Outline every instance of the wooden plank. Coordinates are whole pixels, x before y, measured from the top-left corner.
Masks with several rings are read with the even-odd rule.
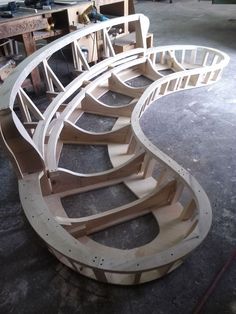
[[[84,226],[81,230],[80,236],[87,235],[104,229],[115,225],[141,216],[159,208],[170,204],[176,187],[176,182],[174,181],[169,183],[164,187],[160,190],[156,190],[149,195],[143,198],[123,206],[118,207],[114,209],[109,210],[105,212],[93,215],[87,217],[77,218],[72,218],[56,217],[57,221],[61,224],[70,222],[75,227]],[[76,231],[78,235],[78,228]]]
[[[131,134],[131,128],[130,124],[124,126],[119,129],[112,131],[105,132],[101,133],[89,132],[82,129],[73,124],[68,121],[64,122],[64,127],[61,133],[60,139],[64,142],[67,143],[85,144],[96,145],[105,145],[109,143],[121,143],[125,144],[129,142]]]
[[[48,25],[48,21],[47,18],[43,18],[40,14],[35,16],[30,16],[23,17],[19,20],[8,20],[5,22],[1,22],[0,25],[0,39],[24,34],[28,34],[32,32],[37,30],[46,29]]]
[[[61,168],[54,172],[50,172],[50,177],[53,182],[53,193],[64,193],[63,196],[72,194],[76,193],[75,189],[77,189],[77,192],[81,191],[85,191],[92,190],[97,188],[111,185],[122,182],[126,178],[130,176],[135,173],[139,172],[144,156],[143,152],[135,156],[125,163],[115,168],[100,173],[90,174],[80,174]]]
[[[36,46],[32,33],[28,32],[22,34],[22,37],[25,49],[27,56],[29,56],[34,52],[36,51]],[[36,93],[36,94],[40,94],[40,93],[42,89],[42,82],[38,68],[36,68],[31,71],[31,77],[33,86]]]

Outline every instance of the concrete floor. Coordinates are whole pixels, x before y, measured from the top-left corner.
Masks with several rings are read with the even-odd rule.
[[[18,195],[17,182],[8,162],[0,149],[0,300],[0,313],[127,313],[190,314],[214,277],[235,248],[236,232],[236,158],[236,83],[236,6],[213,6],[210,2],[186,0],[174,1],[173,5],[167,2],[137,2],[135,11],[146,14],[151,20],[150,31],[154,33],[155,45],[178,44],[193,44],[204,45],[221,49],[231,56],[230,64],[223,74],[222,80],[216,84],[209,87],[181,92],[165,97],[152,106],[142,119],[142,126],[148,137],[163,150],[192,173],[204,187],[211,201],[213,210],[213,225],[208,237],[200,247],[190,255],[181,267],[163,279],[135,287],[124,287],[104,285],[78,275],[62,265],[44,248],[27,221],[21,208]],[[224,275],[206,304],[202,312],[208,314],[236,314],[236,268],[234,262]],[[132,194],[122,186],[118,186],[111,190],[105,189],[101,191],[104,202],[98,202],[96,193],[89,193],[75,198],[65,199],[64,203],[69,213],[75,201],[92,211],[103,210],[134,198]],[[155,230],[151,216],[136,222],[131,225],[124,225],[112,231],[112,236],[117,235],[116,246],[131,247],[134,242],[141,244],[154,236]],[[86,147],[80,155],[81,159],[90,157],[91,163],[87,170],[110,168],[104,151],[97,151],[95,162],[93,147]],[[100,234],[94,236],[97,240],[109,244],[110,233]],[[109,129],[113,121],[102,121],[102,129]],[[75,163],[67,160],[64,153],[61,159],[62,164],[70,164],[76,167]],[[73,147],[65,147],[69,151],[73,156]],[[81,122],[88,127],[88,122]]]

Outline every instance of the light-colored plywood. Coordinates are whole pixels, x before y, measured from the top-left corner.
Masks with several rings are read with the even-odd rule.
[[[48,247],[49,251],[63,263],[75,271],[93,279],[107,283],[130,285],[142,283],[159,278],[177,268],[186,256],[204,240],[211,226],[212,216],[211,208],[207,195],[194,177],[147,139],[140,126],[140,117],[158,99],[174,92],[214,83],[218,80],[229,59],[227,55],[215,49],[190,45],[146,48],[146,40],[149,22],[144,15],[133,15],[95,24],[76,31],[46,46],[29,57],[18,66],[1,87],[0,112],[0,140],[16,172],[19,183],[19,190],[22,206],[31,225]],[[79,210],[79,217],[68,217],[62,201],[65,197],[114,185],[122,182],[136,195],[137,200],[101,213],[83,217]],[[90,235],[94,233],[147,214],[153,215],[159,227],[159,233],[153,240],[142,246],[124,250],[106,246],[93,240]],[[67,169],[58,167],[63,146],[69,143],[75,145],[106,145],[113,169],[90,174],[74,172]],[[66,87],[61,83],[60,76],[54,73],[48,62],[55,52],[69,45],[73,51],[75,71],[79,74]],[[45,91],[50,97],[48,107],[42,113],[22,86],[28,75],[38,68],[42,68],[45,79]],[[117,54],[109,34],[109,28],[123,24],[129,29],[129,22],[136,32],[135,36],[136,48]],[[98,32],[102,33],[105,59],[93,65],[89,64],[82,51],[79,42],[91,35],[95,36]],[[84,115],[90,113],[106,117],[115,117],[116,121],[111,131],[99,133],[86,131],[77,124]],[[110,106],[99,98],[105,94],[112,91],[128,96],[132,99],[125,105]],[[132,87],[126,82],[142,75],[150,80],[150,84],[139,87]],[[21,118],[17,117],[15,110],[19,106]],[[186,206],[186,194],[189,200]],[[170,74],[164,75],[167,69]]]

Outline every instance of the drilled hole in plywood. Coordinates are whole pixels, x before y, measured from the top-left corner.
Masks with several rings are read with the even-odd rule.
[[[91,236],[92,239],[104,245],[120,249],[130,249],[134,248],[139,247],[148,243],[154,239],[158,235],[159,231],[159,227],[157,222],[155,218],[154,218],[152,214],[149,214],[111,227],[99,232],[95,233]]]
[[[108,154],[106,146],[85,145],[81,145],[65,144],[63,147],[60,157],[59,163],[59,167],[65,168],[75,172],[86,173],[94,173],[104,171],[112,168]]]

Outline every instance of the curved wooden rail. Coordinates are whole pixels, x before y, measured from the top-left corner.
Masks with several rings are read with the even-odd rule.
[[[21,63],[1,88],[0,111],[0,139],[14,167],[18,177],[21,202],[26,215],[32,226],[54,255],[63,263],[81,274],[100,281],[117,284],[138,284],[158,278],[170,272],[180,265],[185,257],[202,242],[210,229],[212,217],[211,207],[206,194],[196,179],[148,140],[141,129],[139,121],[143,113],[154,101],[173,92],[206,85],[217,81],[229,60],[227,55],[215,49],[196,46],[169,46],[146,49],[145,40],[149,23],[147,18],[142,15],[134,15],[100,23],[75,32],[60,39],[41,49]],[[78,210],[79,217],[69,218],[63,205],[64,197],[113,185],[123,183],[138,197],[135,201],[103,212],[84,217]],[[90,235],[123,222],[148,214],[152,214],[159,227],[158,235],[146,245],[125,250],[106,246],[93,240]],[[75,172],[59,166],[63,146],[69,143],[75,145],[106,145],[113,168],[100,172],[88,174]],[[72,45],[75,71],[79,75],[67,85],[63,85],[50,64],[53,54],[69,44]],[[127,52],[115,55],[112,45],[112,39],[109,35],[109,28],[123,23],[134,23],[136,30],[136,48]],[[45,92],[51,97],[46,109],[42,110],[36,105],[23,86],[24,80],[36,67],[40,67],[45,79]],[[93,66],[89,65],[79,46],[79,40],[86,35],[102,32],[101,40],[106,58]],[[85,130],[77,124],[84,113],[117,118],[112,130],[98,133]],[[100,99],[110,90],[130,97],[130,101],[125,105],[110,106]],[[131,81],[143,75],[148,83],[143,86],[132,86]]]

